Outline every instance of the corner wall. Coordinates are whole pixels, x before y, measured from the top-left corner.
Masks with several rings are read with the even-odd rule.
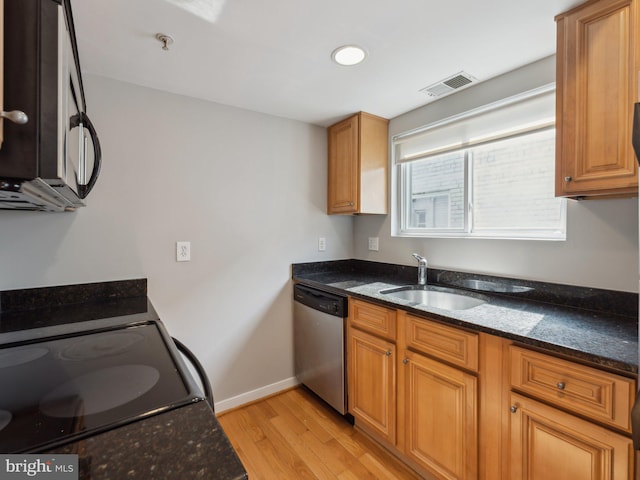
[[[0,211],[2,238],[0,245],[0,290],[147,277],[150,298],[172,335],[181,340],[198,356],[211,378],[216,404],[231,406],[294,384],[290,263],[348,258],[353,256],[353,218],[326,215],[326,131],[319,127],[89,75],[85,77],[88,111],[99,133],[104,157],[103,170],[86,207],[74,213],[52,214],[29,212]],[[191,241],[191,262],[175,262],[177,240]],[[327,252],[317,252],[318,236],[327,237]]]
[[[424,239],[391,237],[391,216],[360,216],[355,219],[354,245],[356,258],[398,264],[413,265],[412,251],[425,256],[432,267],[550,282],[633,292],[638,292],[638,198],[604,200],[568,201],[567,216],[567,238],[566,242],[514,240],[460,239]],[[552,56],[469,88],[392,119],[390,123],[390,137],[397,134],[555,81],[555,57]],[[367,251],[370,236],[378,236],[380,251],[374,252]]]

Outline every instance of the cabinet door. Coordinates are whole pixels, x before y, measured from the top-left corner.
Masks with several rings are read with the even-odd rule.
[[[591,2],[556,18],[558,30],[557,73],[557,102],[556,195],[561,196],[632,194],[637,192],[637,166],[631,143],[631,136],[633,103],[637,101],[638,39],[639,23],[637,2],[630,0],[602,0],[597,2]]]
[[[405,452],[410,459],[443,479],[465,479],[470,480],[478,478],[477,380],[474,376],[418,354],[406,350],[402,363],[402,372],[404,395],[404,418],[401,422],[405,429]]]
[[[348,398],[349,410],[356,420],[356,424],[390,444],[395,444],[396,426],[396,371],[395,367],[396,353],[396,346],[392,343],[353,328],[349,328],[348,365]]]
[[[518,394],[511,393],[510,438],[510,478],[522,480],[564,480],[569,479],[592,480],[627,480],[633,478],[633,453],[631,440],[604,428]]]
[[[359,199],[358,195],[359,189],[359,118],[357,114],[327,129],[328,131],[328,214],[341,214],[355,213],[359,211]]]

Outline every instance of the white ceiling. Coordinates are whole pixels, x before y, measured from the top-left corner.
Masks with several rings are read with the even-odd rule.
[[[360,110],[390,119],[431,101],[420,89],[463,70],[482,81],[555,53],[555,15],[583,1],[575,0],[304,0],[72,0],[81,61],[83,71],[158,89],[324,126]],[[343,44],[359,44],[370,53],[364,63],[354,67],[340,67],[330,60],[331,51]],[[169,51],[163,51],[155,35],[160,32],[176,38]],[[191,7],[200,7],[200,15],[187,11]]]

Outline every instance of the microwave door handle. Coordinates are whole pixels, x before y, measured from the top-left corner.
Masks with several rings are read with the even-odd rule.
[[[86,198],[91,191],[95,184],[99,175],[101,167],[101,146],[95,129],[88,116],[84,112],[80,112],[78,115],[81,122],[88,131],[92,141],[94,154],[94,161],[93,170],[90,178],[86,185],[78,185],[78,194],[81,199]],[[84,168],[82,169],[86,172],[87,155],[83,155]]]

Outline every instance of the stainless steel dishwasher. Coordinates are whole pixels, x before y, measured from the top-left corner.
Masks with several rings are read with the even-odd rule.
[[[295,374],[298,380],[343,415],[347,414],[347,405],[345,362],[345,338],[347,310],[347,298],[302,285],[294,285],[294,334]]]

